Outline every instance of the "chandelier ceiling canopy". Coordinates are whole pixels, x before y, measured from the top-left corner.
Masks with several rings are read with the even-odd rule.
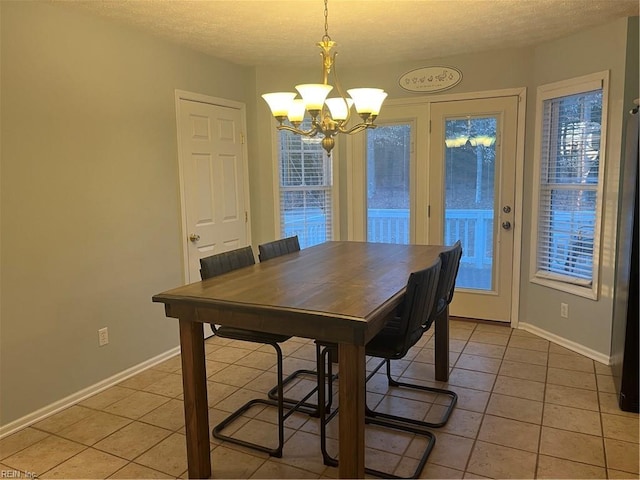
[[[332,41],[328,33],[328,0],[324,0],[324,34],[321,41],[316,44],[321,48],[323,84],[302,84],[295,87],[301,98],[294,92],[282,92],[268,93],[261,95],[269,106],[273,115],[279,123],[276,128],[307,137],[320,136],[323,147],[329,155],[335,144],[334,137],[338,134],[353,134],[375,126],[374,122],[387,95],[381,88],[355,88],[347,90],[348,96],[345,95],[338,79],[334,63],[336,54],[332,50],[336,43]],[[350,119],[352,106],[363,121],[352,126],[347,125]],[[311,117],[311,127],[308,131],[300,128],[306,113]],[[329,84],[329,78],[332,74],[335,86]],[[332,90],[338,96],[327,98]]]

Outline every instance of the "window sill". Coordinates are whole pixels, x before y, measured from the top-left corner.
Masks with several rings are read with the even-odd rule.
[[[597,290],[595,285],[587,286],[582,286],[540,277],[538,276],[533,276],[530,280],[530,282],[550,288],[593,300],[598,300]]]

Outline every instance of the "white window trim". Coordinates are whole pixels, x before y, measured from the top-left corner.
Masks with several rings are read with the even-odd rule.
[[[274,205],[274,238],[281,238],[282,227],[280,201],[280,169],[279,146],[279,130],[272,128],[271,137],[271,145],[273,172],[272,178]],[[331,151],[332,173],[332,184],[331,197],[332,201],[331,230],[331,238],[328,240],[335,240],[340,238],[339,218],[338,214],[339,202],[338,170],[340,166],[339,161],[338,145],[336,141],[336,147]]]
[[[599,278],[601,250],[603,200],[606,168],[605,170],[608,108],[609,82],[609,70],[567,80],[539,86],[537,90],[536,103],[536,127],[534,153],[534,184],[532,216],[533,220],[531,232],[530,282],[590,299],[597,300],[599,293]],[[541,168],[541,158],[543,106],[545,100],[594,90],[602,88],[602,114],[599,171],[596,206],[596,222],[594,231],[593,276],[591,285],[581,285],[577,283],[568,283],[559,280],[560,276],[552,275],[546,272],[538,272],[537,265],[537,249],[538,241]]]

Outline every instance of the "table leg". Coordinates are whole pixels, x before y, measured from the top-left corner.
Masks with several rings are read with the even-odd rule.
[[[448,305],[445,310],[435,318],[435,379],[444,382],[448,381],[449,371],[449,324]]]
[[[349,344],[339,344],[339,373],[340,377],[339,388],[339,478],[364,478],[364,429],[365,407],[365,347]]]
[[[208,410],[203,325],[202,323],[179,320],[182,367],[187,453],[189,478],[210,478],[211,471]]]

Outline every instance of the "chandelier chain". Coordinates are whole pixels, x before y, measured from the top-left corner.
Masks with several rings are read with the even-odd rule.
[[[322,39],[324,41],[330,41],[331,39],[328,33],[328,0],[324,0],[324,20],[325,18],[324,27],[325,33]]]

